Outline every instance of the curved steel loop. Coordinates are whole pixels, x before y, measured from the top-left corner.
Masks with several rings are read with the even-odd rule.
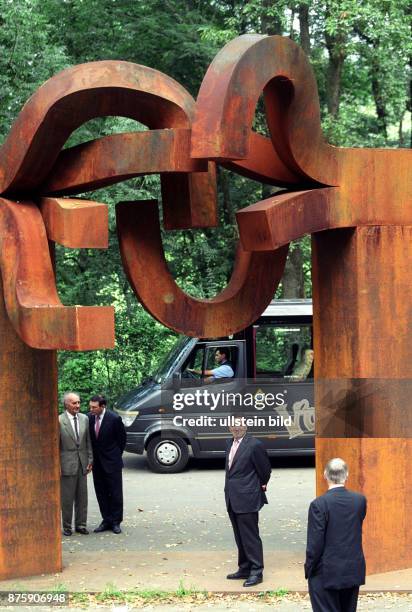
[[[72,131],[84,122],[94,117],[110,115],[123,115],[145,123],[151,127],[189,127],[193,100],[183,87],[165,75],[152,69],[125,62],[109,62],[91,63],[66,70],[46,82],[29,100],[17,118],[6,141],[0,150],[0,190],[20,199],[20,194],[38,195],[64,143]],[[2,239],[0,257],[2,273],[5,280],[8,314],[17,332],[28,345],[37,348],[64,348],[78,350],[113,347],[114,341],[114,321],[112,308],[65,308],[58,299],[44,224],[40,212],[34,204],[18,203],[3,200],[1,213],[4,223],[3,227],[13,226],[16,233],[14,238],[9,234]],[[213,225],[216,221],[214,168],[204,163],[205,172],[180,175],[180,208],[176,206],[176,189],[166,179],[163,190],[170,227],[197,224]],[[49,206],[48,227],[56,215],[63,219],[62,208],[51,211]],[[200,191],[204,191],[205,206],[203,210],[197,205]],[[28,250],[32,255],[33,269],[27,264]],[[81,208],[71,208],[72,215],[79,217]],[[196,210],[202,210],[203,215],[196,215]]]
[[[73,194],[106,186],[143,174],[158,173],[190,173],[200,179],[205,177],[201,174],[211,170],[206,160],[191,158],[190,151],[191,129],[172,128],[165,130],[154,130],[110,135],[62,150],[58,156],[51,172],[41,188],[44,193],[63,195]],[[276,185],[285,185],[294,184],[301,180],[286,167],[277,155],[269,138],[251,131],[249,156],[245,159],[228,161],[222,164],[230,170],[254,180]]]
[[[181,229],[201,227],[212,227],[217,225],[216,184],[215,164],[209,162],[190,158],[190,128],[172,128],[110,135],[69,148],[61,151],[46,182],[42,186],[42,192],[50,194],[67,195],[96,189],[144,174],[160,173],[162,191],[163,221],[166,229]]]
[[[0,193],[22,194],[39,189],[49,173],[59,153],[70,134],[83,123],[93,118],[111,115],[120,115],[139,121],[152,128],[190,127],[194,101],[188,92],[173,79],[153,69],[127,62],[117,61],[102,61],[84,64],[65,70],[53,77],[37,90],[23,108],[12,127],[7,139],[0,149]]]
[[[3,283],[4,298],[8,315],[16,331],[24,342],[33,348],[79,350],[91,350],[99,348],[112,348],[114,344],[114,312],[112,307],[67,307],[62,305],[57,294],[54,275],[42,216],[37,206],[31,202],[16,203],[0,197],[0,264]]]
[[[251,127],[259,96],[264,93],[268,123],[274,148],[282,161],[292,173],[306,180],[327,185],[334,185],[338,183],[339,162],[344,150],[330,146],[324,140],[320,125],[320,115],[316,81],[309,63],[302,49],[289,39],[278,36],[243,35],[228,43],[217,55],[211,64],[202,83],[197,100],[192,130],[192,156],[196,158],[215,159],[220,161],[242,159],[248,156]]]
[[[130,283],[137,296],[144,306],[157,320],[178,332],[195,337],[215,337],[227,335],[243,329],[257,319],[271,300],[283,273],[288,249],[288,244],[274,252],[248,253],[239,247],[231,280],[225,290],[212,299],[197,299],[188,295],[178,287],[170,273],[164,256],[160,232],[157,201],[120,202],[116,208],[119,243],[124,267]]]
[[[207,173],[209,164],[204,160],[193,160],[190,156],[190,146],[191,130],[187,128],[174,128],[172,129],[150,130],[143,132],[134,132],[109,135],[68,148],[61,151],[43,188],[46,193],[62,195],[68,195],[102,188],[140,175],[165,172],[178,173]]]

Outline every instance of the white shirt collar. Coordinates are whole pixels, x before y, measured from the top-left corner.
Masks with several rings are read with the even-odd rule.
[[[341,487],[345,487],[345,484],[332,484],[334,485],[329,485],[329,489],[327,490],[330,490],[334,488]]]

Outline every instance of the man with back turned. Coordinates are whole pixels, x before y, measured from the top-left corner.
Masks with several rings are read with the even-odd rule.
[[[314,612],[356,612],[359,586],[365,583],[365,560],[362,548],[362,526],[366,513],[367,501],[363,495],[346,489],[345,484],[348,477],[348,467],[342,459],[336,458],[329,461],[324,472],[329,488],[325,494],[317,498],[310,504],[308,520],[306,561],[305,566],[305,576],[308,580],[311,603]]]

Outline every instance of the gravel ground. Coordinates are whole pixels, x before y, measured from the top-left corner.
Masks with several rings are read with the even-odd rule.
[[[225,579],[226,574],[236,567],[236,549],[224,504],[223,491],[224,474],[222,461],[191,461],[188,470],[180,474],[154,474],[148,470],[144,458],[126,452],[124,473],[125,517],[122,536],[115,536],[111,533],[63,538],[63,573],[0,582],[0,590],[57,590],[102,592],[110,585],[122,591],[149,588],[172,592],[183,582],[185,587],[208,591],[234,591],[233,595],[215,595],[202,601],[202,595],[151,603],[146,600],[127,605],[107,603],[103,606],[92,599],[84,610],[104,609],[120,612],[136,609],[177,612],[195,610],[246,612],[274,609],[283,612],[311,611],[308,596],[288,595],[276,600],[250,593],[245,595],[241,585]],[[262,510],[260,522],[265,554],[265,573],[263,587],[267,590],[285,588],[291,591],[303,591],[307,588],[302,569],[305,549],[307,508],[315,493],[315,472],[312,458],[272,459],[272,475],[268,491],[269,505]],[[357,609],[372,611],[395,610],[412,612],[412,591],[411,595],[387,594],[362,594]],[[368,590],[412,589],[412,570],[396,572],[368,577],[366,586]],[[90,477],[89,480],[89,529],[101,521]],[[33,612],[50,612],[57,609],[66,612],[79,611],[79,607],[50,608],[21,606],[5,607],[0,605],[0,610],[29,610]]]
[[[98,551],[106,548],[109,543],[113,550],[145,551],[171,549],[190,551],[221,549],[233,550],[233,535],[228,520],[224,499],[224,460],[191,460],[187,470],[178,474],[154,474],[148,468],[144,457],[125,452],[124,459],[125,467],[123,477],[125,505],[124,535],[114,540],[110,532],[87,538],[63,538],[63,552],[87,546],[87,551]],[[267,493],[269,502],[260,512],[260,529],[266,550],[304,552],[306,544],[306,525],[308,506],[315,495],[315,474],[313,458],[293,457],[286,459],[272,459],[272,474]],[[88,480],[89,488],[89,528],[96,526],[101,520],[93,488],[91,476]]]

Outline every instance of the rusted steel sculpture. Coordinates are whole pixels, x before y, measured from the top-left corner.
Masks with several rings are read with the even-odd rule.
[[[410,167],[410,151],[343,149],[327,145],[321,133],[316,82],[303,51],[287,38],[246,35],[233,40],[217,55],[206,74],[196,103],[181,85],[154,69],[118,61],[93,62],[66,70],[46,82],[24,106],[0,152],[0,258],[4,298],[1,302],[0,400],[3,432],[0,448],[0,579],[61,569],[58,436],[56,413],[56,349],[89,350],[114,346],[113,310],[106,307],[64,307],[57,296],[53,266],[53,242],[76,248],[103,248],[107,246],[107,210],[103,204],[68,197],[146,173],[160,173],[164,227],[168,230],[217,225],[215,163],[254,179],[285,187],[285,192],[242,209],[237,216],[240,240],[232,277],[225,291],[209,301],[192,298],[182,291],[169,273],[162,248],[157,201],[122,202],[117,207],[118,236],[125,270],[139,300],[161,323],[186,334],[203,337],[222,336],[241,329],[256,319],[270,301],[283,273],[289,242],[307,233],[313,234],[314,323],[315,327],[318,490],[322,490],[321,468],[329,457],[341,455],[350,463],[352,487],[364,491],[370,500],[365,539],[369,573],[412,565],[412,531],[407,526],[412,497],[408,481],[412,426],[405,388],[412,371],[410,285],[412,221]],[[91,118],[110,115],[125,116],[145,124],[149,131],[112,135],[63,150],[70,133]],[[263,92],[270,138],[252,132],[252,123],[257,101]],[[383,379],[390,379],[390,393],[382,395]]]

